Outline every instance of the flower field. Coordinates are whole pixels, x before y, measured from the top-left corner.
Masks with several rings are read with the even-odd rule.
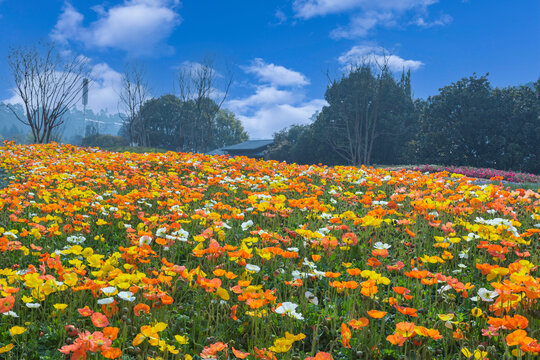
[[[248,159],[176,153],[114,153],[57,144],[22,146],[6,143],[0,148],[0,167],[10,175],[8,185],[0,191],[0,359],[367,359],[534,359],[540,351],[540,280],[538,276],[540,224],[540,194],[530,190],[505,190],[502,186],[473,184],[468,177],[441,172],[428,175],[413,171],[339,167],[302,166]]]
[[[447,166],[425,165],[420,166],[415,166],[411,168],[411,170],[430,173],[435,172],[446,171],[452,173],[461,174],[470,177],[483,179],[498,178],[498,179],[514,183],[524,183],[528,182],[533,183],[540,183],[540,176],[531,174],[499,170],[483,168],[478,168],[462,166]]]

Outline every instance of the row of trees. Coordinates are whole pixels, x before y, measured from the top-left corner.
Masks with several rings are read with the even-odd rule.
[[[412,99],[410,72],[404,73],[397,80],[386,62],[378,63],[362,63],[329,84],[324,97],[329,104],[313,116],[311,124],[302,126],[296,125],[275,134],[274,144],[268,153],[269,158],[299,163],[352,164],[385,164],[436,163],[446,165],[467,165],[540,173],[540,80],[528,86],[493,89],[486,76],[472,76],[442,88],[438,94],[425,100]],[[120,134],[133,146],[155,147],[184,152],[202,152],[247,140],[248,136],[234,114],[222,109],[233,78],[215,71],[212,59],[206,60],[183,67],[178,73],[178,94],[152,98],[142,66],[129,66],[123,76],[119,107],[125,109]],[[15,117],[30,127],[34,142],[51,142],[63,125],[66,114],[81,97],[83,80],[89,76],[86,58],[59,56],[52,45],[42,47],[11,49],[8,59],[16,91],[23,104],[21,109],[9,106]]]
[[[352,69],[340,79],[332,81],[326,90],[325,97],[328,105],[313,116],[310,125],[296,125],[275,134],[273,147],[268,152],[269,158],[301,163],[352,164],[350,165],[403,163],[408,161],[407,146],[415,137],[417,112],[411,95],[410,72],[403,73],[400,80],[396,80],[386,64],[374,65],[366,63]]]
[[[540,80],[527,86],[511,87],[500,89],[491,87],[487,77],[474,75],[442,88],[438,94],[425,100],[413,100],[411,94],[410,73],[403,73],[398,81],[386,64],[365,63],[353,68],[340,79],[331,82],[326,91],[325,98],[328,103],[320,112],[314,115],[310,124],[293,126],[274,134],[274,144],[267,154],[267,158],[307,164],[314,163],[359,165],[431,163],[445,165],[463,165],[540,173],[540,87]]]
[[[227,97],[233,77],[219,74],[214,68],[213,59],[206,58],[200,63],[184,65],[180,70],[178,77],[179,96],[170,94],[155,98],[149,98],[147,84],[144,80],[144,71],[141,67],[135,66],[130,67],[123,76],[123,89],[120,98],[125,108],[128,109],[120,135],[128,139],[130,143],[146,147],[154,147],[183,152],[205,152],[223,146],[245,141],[249,138],[241,123],[232,112],[222,109],[222,105]]]
[[[439,94],[419,103],[418,133],[410,147],[415,158],[421,163],[440,163],[446,165],[467,165],[477,167],[488,167],[506,170],[515,170],[540,173],[540,80],[527,86],[511,87],[500,89],[491,87],[486,76],[471,76],[441,89]]]
[[[215,71],[213,58],[206,58],[200,63],[193,63],[181,67],[178,76],[179,96],[168,95],[152,99],[143,67],[132,64],[127,66],[122,78],[122,86],[119,96],[119,108],[123,109],[121,135],[133,146],[157,147],[179,151],[204,152],[214,148],[247,140],[247,136],[240,121],[231,113],[221,109],[222,105],[227,97],[232,80],[230,73],[225,75]],[[30,128],[34,143],[46,143],[52,140],[64,126],[66,113],[83,97],[83,83],[88,84],[90,73],[87,59],[79,56],[59,55],[53,44],[41,44],[36,46],[11,48],[8,57],[8,62],[13,78],[15,92],[23,105],[23,112],[14,105],[9,105],[10,112],[22,123]],[[84,143],[98,138],[95,130]]]
[[[212,115],[208,117],[208,121],[198,121],[200,114],[196,100],[189,100],[183,101],[175,95],[166,95],[145,101],[132,124],[132,134],[128,135],[129,129],[126,125],[121,130],[120,135],[127,138],[131,136],[139,141],[140,146],[159,148],[170,150],[186,152],[203,152],[248,140],[248,136],[241,123],[232,112],[219,108],[214,101],[207,99],[201,106],[203,113]]]

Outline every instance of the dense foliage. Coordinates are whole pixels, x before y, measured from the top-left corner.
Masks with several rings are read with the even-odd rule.
[[[115,153],[58,144],[19,146],[7,142],[0,149],[0,166],[11,181],[0,192],[0,355],[4,359],[221,359],[309,359],[313,360],[386,359],[534,359],[540,351],[540,289],[538,244],[540,231],[540,194],[530,190],[509,191],[494,184],[479,186],[466,176],[352,167],[303,166],[244,158],[168,152],[147,154]]]
[[[107,148],[119,147],[128,145],[128,141],[122,137],[104,134],[103,135],[99,134],[90,135],[82,138],[81,145],[84,146]]]
[[[419,159],[424,163],[437,163],[447,165],[467,165],[477,167],[488,167],[506,170],[510,169],[536,173],[540,173],[540,100],[540,79],[533,88],[524,86],[501,89],[492,89],[487,78],[472,76],[440,89],[440,94],[429,98],[423,107],[419,121],[418,152]]]
[[[134,137],[140,140],[138,145],[161,148],[175,151],[194,152],[205,152],[223,146],[239,143],[247,140],[248,136],[239,120],[229,111],[219,109],[218,105],[212,100],[208,98],[196,102],[192,100],[184,101],[173,95],[166,95],[146,101],[142,107],[134,124]],[[206,114],[205,118],[215,113],[215,115],[205,121],[200,120],[202,114]],[[124,128],[121,134],[128,136]]]
[[[486,167],[535,173],[540,174],[540,80],[530,86],[510,87],[502,89],[492,88],[486,76],[465,78],[441,89],[439,94],[424,100],[412,100],[410,89],[410,76],[403,74],[398,82],[387,69],[377,73],[370,67],[366,65],[351,70],[348,74],[328,87],[325,96],[328,103],[309,125],[291,127],[276,134],[274,146],[268,153],[268,158],[305,164],[322,162],[326,164],[399,164],[432,163],[443,165]]]

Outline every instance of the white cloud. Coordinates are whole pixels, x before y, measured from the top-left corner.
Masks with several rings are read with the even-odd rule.
[[[59,17],[57,22],[50,35],[51,39],[59,43],[63,44],[67,43],[69,39],[72,39],[80,35],[78,33],[82,27],[82,23],[84,19],[84,17],[81,13],[77,12],[75,8],[69,3],[65,3],[63,11]]]
[[[308,80],[302,73],[294,71],[278,65],[265,63],[262,59],[257,58],[252,61],[250,66],[243,67],[245,72],[255,74],[261,82],[269,83],[275,86],[303,86],[309,84]]]
[[[229,100],[226,104],[227,108],[235,112],[252,139],[263,138],[271,138],[275,132],[294,124],[308,124],[312,115],[326,105],[326,101],[322,99],[307,100],[302,87],[309,84],[309,79],[302,74],[278,65],[267,64],[261,59],[255,59],[250,66],[242,67],[246,73],[254,74],[260,83],[254,87],[254,93],[242,98]]]
[[[90,75],[91,81],[89,85],[88,106],[91,109],[95,112],[102,110],[105,110],[109,113],[115,113],[122,109],[119,108],[119,95],[122,85],[122,74],[114,70],[106,63],[99,63],[92,66]]]
[[[13,105],[18,104],[23,104],[21,97],[15,92],[15,89],[11,89],[12,95],[10,98],[5,99],[1,101],[0,102],[1,103]]]
[[[330,14],[340,13],[353,10],[374,11],[386,11],[401,12],[417,8],[422,9],[439,1],[437,0],[295,0],[293,4],[293,8],[297,17],[307,19],[318,16],[322,16]]]
[[[376,46],[364,45],[362,46],[354,46],[348,51],[340,56],[338,60],[345,68],[350,65],[356,65],[362,63],[363,61],[381,64],[386,60],[391,71],[400,71],[404,69],[408,69],[415,70],[424,65],[421,61],[415,60],[406,60],[396,55],[392,54],[384,48]]]
[[[99,7],[93,7],[99,18],[87,26],[83,26],[84,16],[69,3],[65,4],[63,11],[50,35],[51,39],[63,43],[70,41],[82,42],[86,47],[109,48],[119,49],[134,55],[149,55],[162,48],[165,41],[175,28],[182,21],[176,9],[179,4],[178,0],[126,0],[121,4],[109,8]]]
[[[287,20],[287,16],[281,9],[277,9],[274,15],[278,21],[277,25],[278,24],[280,24],[286,21]]]
[[[173,67],[174,70],[184,71],[188,74],[195,75],[203,71],[203,70],[207,71],[211,71],[214,78],[223,78],[223,76],[220,72],[213,68],[213,63],[209,63],[205,64],[197,62],[191,61],[183,61],[180,65]]]
[[[322,99],[315,99],[310,101],[298,104],[277,104],[270,106],[263,106],[253,113],[249,115],[244,115],[240,114],[238,117],[242,122],[244,127],[252,139],[272,138],[274,133],[293,124],[308,124],[312,115],[317,111],[321,110],[323,106],[327,105],[326,101]]]
[[[414,23],[419,26],[421,27],[428,28],[438,26],[444,26],[452,22],[453,18],[449,15],[444,14],[446,15],[443,15],[438,19],[431,21],[427,21],[422,17],[417,18],[415,22]]]
[[[293,4],[293,8],[296,17],[306,19],[333,14],[346,13],[350,13],[350,23],[344,26],[339,26],[330,33],[331,37],[336,39],[345,38],[349,39],[353,38],[364,37],[368,34],[368,32],[378,26],[395,26],[401,18],[408,14],[426,14],[429,6],[438,2],[438,0],[295,0]],[[439,25],[444,25],[448,23],[449,15],[443,15],[440,20],[433,22],[432,26]],[[427,24],[420,16],[415,23],[420,26]]]
[[[369,12],[364,14],[360,14],[352,17],[350,23],[346,26],[341,26],[331,31],[330,36],[335,39],[345,38],[347,39],[351,39],[359,37],[365,37],[371,29],[375,28],[378,24],[389,24],[393,19],[393,14],[389,12],[382,13],[374,12]]]
[[[303,95],[298,92],[291,92],[293,91],[279,89],[273,86],[258,86],[254,94],[242,99],[233,99],[228,102],[228,106],[232,111],[242,113],[240,112],[245,112],[261,106],[271,106],[286,103],[293,103],[299,101],[303,98]]]

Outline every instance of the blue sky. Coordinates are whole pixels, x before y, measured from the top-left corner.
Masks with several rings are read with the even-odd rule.
[[[235,112],[253,138],[268,138],[275,131],[294,123],[308,123],[312,114],[324,105],[324,93],[328,83],[327,72],[332,78],[339,77],[343,68],[363,58],[377,59],[384,53],[391,55],[390,63],[397,73],[404,68],[411,68],[414,96],[423,98],[436,94],[439,88],[466,76],[489,73],[492,85],[500,87],[523,84],[538,79],[540,75],[540,3],[536,0],[507,1],[503,0],[287,0],[281,1],[259,0],[111,0],[107,1],[17,0],[0,0],[0,100],[14,102],[11,79],[5,60],[10,46],[28,45],[40,40],[54,40],[62,52],[87,56],[92,70],[93,86],[90,91],[90,107],[115,112],[119,109],[118,100],[122,72],[127,61],[145,64],[152,96],[173,92],[179,67],[199,62],[206,56],[213,57],[219,73],[234,72],[234,81],[225,107]]]

